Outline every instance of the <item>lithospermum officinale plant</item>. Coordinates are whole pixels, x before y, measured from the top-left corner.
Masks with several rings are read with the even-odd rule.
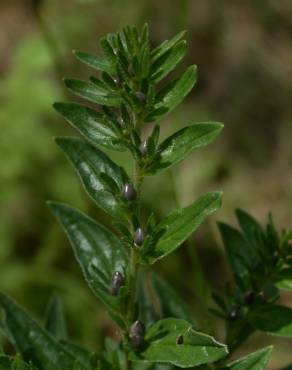
[[[105,306],[121,334],[120,344],[106,338],[104,351],[98,355],[68,341],[60,301],[54,296],[49,305],[45,326],[40,326],[19,306],[4,294],[0,294],[0,305],[4,312],[2,328],[22,356],[13,358],[4,354],[0,355],[0,369],[77,370],[150,370],[199,367],[203,369],[209,367],[235,370],[264,369],[270,356],[271,347],[264,348],[234,362],[228,363],[230,354],[256,329],[287,335],[292,332],[290,321],[283,327],[282,312],[292,321],[290,308],[274,305],[277,298],[276,284],[289,285],[291,262],[290,233],[284,233],[281,240],[270,222],[266,232],[247,214],[239,212],[239,219],[244,235],[229,226],[220,224],[229,260],[236,282],[235,291],[228,291],[225,299],[222,295],[213,295],[220,309],[210,309],[226,321],[226,346],[209,335],[195,330],[196,323],[183,302],[163,279],[155,274],[151,275],[152,292],[157,306],[146,291],[144,274],[139,267],[153,264],[175,250],[197,229],[207,216],[217,210],[221,203],[221,192],[213,192],[202,195],[191,205],[174,211],[160,221],[152,213],[144,223],[140,215],[142,183],[146,176],[153,176],[179,163],[194,150],[212,142],[224,128],[221,123],[209,122],[192,124],[180,130],[161,142],[159,125],[155,123],[178,106],[192,89],[197,79],[196,66],[190,66],[180,77],[160,87],[160,81],[176,67],[186,54],[186,43],[183,32],[153,49],[150,48],[148,27],[146,23],[140,32],[134,27],[126,27],[120,32],[102,37],[100,44],[104,55],[100,57],[81,52],[73,53],[80,61],[100,72],[98,76],[91,76],[89,82],[65,78],[65,84],[71,92],[93,104],[89,106],[76,103],[55,103],[54,108],[81,134],[82,138],[57,138],[56,143],[62,149],[77,172],[88,194],[101,209],[113,218],[112,230],[108,229],[82,213],[64,204],[49,201],[50,207],[68,236],[87,283],[95,295]],[[131,176],[103,152],[100,147],[117,151],[129,151],[133,157],[134,170]],[[154,124],[148,137],[143,134],[143,125]],[[264,319],[277,314],[277,325]]]

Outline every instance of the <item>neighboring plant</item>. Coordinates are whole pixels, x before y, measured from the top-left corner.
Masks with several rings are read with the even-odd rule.
[[[65,84],[75,94],[90,101],[93,105],[89,107],[75,103],[56,103],[55,108],[75,128],[80,132],[83,138],[57,138],[56,142],[74,166],[87,192],[99,207],[114,219],[111,231],[82,213],[64,204],[49,202],[50,207],[68,236],[87,283],[95,295],[105,306],[120,332],[121,341],[116,343],[107,338],[103,353],[93,353],[68,341],[61,303],[55,296],[50,303],[44,328],[31,319],[25,311],[4,294],[0,294],[0,304],[5,314],[3,328],[24,360],[32,365],[25,365],[20,358],[13,359],[3,354],[0,358],[0,369],[77,370],[126,370],[190,368],[198,366],[202,369],[209,366],[235,370],[264,369],[271,354],[271,347],[264,348],[235,362],[227,363],[231,353],[256,329],[290,336],[292,322],[290,310],[274,304],[277,294],[276,284],[290,277],[290,235],[286,233],[280,240],[270,222],[266,234],[255,221],[243,212],[238,213],[244,236],[229,226],[219,224],[237,286],[234,292],[229,292],[225,297],[214,295],[221,310],[212,310],[226,320],[228,346],[195,329],[196,323],[186,306],[167,283],[155,274],[146,275],[141,266],[153,264],[175,250],[197,229],[207,216],[217,210],[221,203],[221,192],[205,193],[189,206],[175,210],[168,216],[159,221],[154,214],[149,214],[145,221],[141,216],[141,193],[144,178],[161,172],[180,162],[195,149],[211,143],[222,130],[223,124],[211,122],[189,125],[159,143],[159,125],[155,124],[147,138],[141,131],[144,124],[154,123],[177,107],[192,89],[197,79],[196,66],[191,66],[178,78],[160,88],[160,81],[176,67],[187,51],[183,32],[154,49],[150,49],[147,23],[140,32],[134,27],[126,27],[119,33],[106,35],[100,43],[105,56],[99,57],[79,52],[74,53],[79,60],[102,72],[100,77],[91,77],[89,82],[66,78]],[[134,169],[132,177],[97,147],[130,152],[133,158]],[[94,110],[94,103],[101,106],[100,111]],[[151,284],[151,295],[146,289]],[[287,326],[282,326],[285,315]]]

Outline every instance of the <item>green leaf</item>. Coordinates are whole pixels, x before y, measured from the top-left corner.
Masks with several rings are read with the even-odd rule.
[[[160,312],[161,318],[174,317],[180,318],[186,320],[194,326],[195,322],[193,315],[191,315],[190,310],[182,299],[178,296],[177,292],[173,289],[171,285],[166,282],[163,278],[158,275],[153,273],[152,276],[152,282],[154,290],[156,294],[156,298],[159,303],[160,308]]]
[[[268,333],[276,336],[291,337],[292,335],[292,309],[284,306],[278,305],[266,305],[258,308],[250,313],[249,319],[250,323],[253,327],[257,329]]]
[[[8,356],[2,355],[0,357],[0,370],[7,370],[11,369],[12,358]]]
[[[75,128],[87,139],[94,144],[100,145],[113,150],[124,151],[128,149],[127,144],[124,140],[120,138],[116,128],[112,122],[102,114],[88,107],[74,103],[55,103],[54,107],[58,113],[59,113]]]
[[[76,79],[64,79],[64,82],[67,88],[76,95],[94,103],[107,106],[119,107],[121,103],[121,99],[119,95],[112,92],[108,91],[93,83],[80,80]]]
[[[236,209],[236,215],[241,228],[248,242],[248,252],[250,259],[254,264],[258,263],[260,258],[260,254],[265,251],[260,250],[263,248],[261,243],[259,243],[259,238],[264,236],[264,232],[260,224],[250,215],[246,212],[240,209]]]
[[[63,347],[77,359],[79,364],[83,366],[86,369],[91,370],[96,369],[96,367],[97,359],[95,354],[80,346],[67,341],[62,340],[61,343]]]
[[[46,318],[45,329],[54,336],[57,340],[66,339],[67,337],[67,331],[64,312],[63,304],[61,299],[58,295],[54,294],[53,294],[49,302],[47,309]]]
[[[5,324],[8,329],[17,349],[22,355],[27,362],[31,361],[40,370],[62,370],[73,367],[75,360],[52,336],[43,329],[17,304],[11,299],[2,293],[0,293],[0,307],[5,311]]]
[[[161,235],[157,242],[153,247],[146,250],[147,253],[142,257],[142,263],[152,263],[164,257],[175,250],[179,246],[199,227],[206,217],[217,210],[221,205],[221,200],[222,192],[211,192],[202,196],[191,205],[182,209],[178,209],[164,219],[159,223],[154,231],[154,234]]]
[[[76,57],[79,60],[89,66],[95,69],[106,72],[110,74],[114,74],[116,73],[116,69],[114,65],[106,58],[98,56],[93,55],[88,53],[77,51],[73,51],[73,53]]]
[[[57,138],[56,142],[60,148],[64,151],[66,155],[78,173],[87,192],[100,208],[112,216],[119,219],[123,219],[125,216],[123,205],[119,202],[118,198],[119,194],[113,194],[109,192],[107,186],[102,178],[101,174],[105,173],[115,181],[121,193],[124,185],[123,179],[126,175],[122,168],[117,165],[104,153],[98,149],[76,138]]]
[[[238,370],[264,370],[266,367],[269,360],[273,349],[272,345],[268,347],[264,348],[248,355],[227,365],[225,369]]]
[[[152,62],[154,62],[164,54],[174,47],[185,35],[186,33],[186,31],[182,31],[180,32],[170,40],[167,40],[157,47],[151,52],[151,56]]]
[[[183,40],[173,47],[169,52],[164,54],[152,65],[151,70],[151,80],[157,83],[161,80],[175,68],[180,62],[184,57],[186,53],[187,47],[186,41]]]
[[[169,363],[184,368],[196,366],[216,361],[225,356],[228,352],[226,346],[218,342],[213,338],[205,334],[194,331],[189,323],[183,320],[170,318],[159,321],[152,326],[147,332],[145,336],[145,348],[140,352],[130,352],[130,358],[132,361]],[[182,343],[178,344],[179,337]]]
[[[74,209],[67,205],[53,202],[48,202],[49,206],[64,229],[71,244],[76,258],[83,272],[85,279],[92,290],[99,299],[111,310],[119,310],[119,302],[118,298],[111,295],[109,291],[111,286],[112,276],[114,272],[118,271],[126,277],[126,269],[128,258],[123,246],[115,235],[104,227],[93,220],[84,214]]]
[[[219,229],[224,245],[229,264],[236,280],[239,286],[244,290],[248,287],[250,283],[249,278],[249,271],[246,266],[250,263],[249,246],[247,241],[239,231],[231,226],[227,224],[219,222],[218,225]]]
[[[150,113],[146,120],[149,121],[155,121],[176,108],[183,100],[192,89],[195,84],[197,80],[197,67],[193,65],[188,68],[182,75],[182,76],[161,89],[156,98],[156,102],[154,106],[154,113],[152,114]]]
[[[223,124],[219,123],[208,122],[206,123],[198,123],[184,128],[169,137],[158,147],[157,154],[153,161],[145,171],[145,175],[152,175],[163,170],[171,167],[180,162],[195,149],[202,147],[207,145],[217,138],[223,127]]]

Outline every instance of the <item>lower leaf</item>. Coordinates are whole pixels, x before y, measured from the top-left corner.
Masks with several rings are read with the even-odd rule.
[[[218,342],[213,338],[207,335],[193,330],[191,325],[185,320],[169,318],[157,322],[149,329],[145,336],[145,345],[141,352],[130,352],[130,358],[132,361],[143,362],[150,362],[169,363],[182,368],[187,368],[213,362],[225,356],[228,352],[226,346]]]

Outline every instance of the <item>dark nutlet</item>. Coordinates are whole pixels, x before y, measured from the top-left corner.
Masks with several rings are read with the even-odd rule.
[[[138,91],[140,92],[136,92],[136,96],[140,102],[140,103],[144,104],[146,101],[146,95],[142,92]]]
[[[130,329],[129,338],[130,336],[130,342],[131,346],[135,349],[141,348],[144,344],[144,340],[145,330],[143,323],[141,321],[137,320],[132,325]]]
[[[244,302],[245,305],[249,305],[253,303],[255,298],[255,296],[254,292],[250,291],[246,293],[245,294],[243,298]]]
[[[139,150],[142,156],[145,157],[147,154],[147,140],[144,140],[139,147]]]
[[[112,281],[111,285],[110,292],[113,296],[117,296],[122,285],[123,287],[124,283],[124,278],[122,274],[120,272],[116,271],[113,275],[112,277]]]
[[[128,201],[132,201],[135,200],[136,196],[136,192],[134,188],[131,184],[127,183],[124,186],[122,194],[124,198],[128,200]]]
[[[135,232],[134,237],[134,241],[136,245],[140,246],[144,243],[145,237],[145,231],[141,228],[139,227]]]

